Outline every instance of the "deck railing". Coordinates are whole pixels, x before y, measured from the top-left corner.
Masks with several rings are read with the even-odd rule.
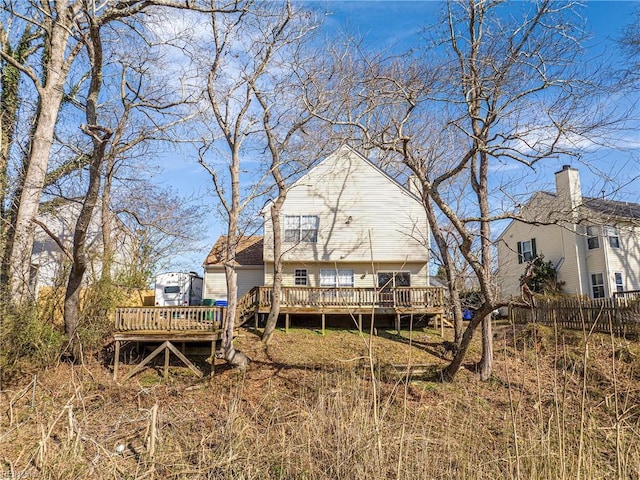
[[[206,307],[127,307],[117,308],[115,314],[115,330],[120,332],[133,331],[213,331],[220,327],[224,314],[225,307],[214,306]]]
[[[444,299],[443,290],[438,287],[399,287],[391,289],[362,288],[354,287],[328,288],[324,287],[282,287],[282,294],[281,305],[288,307],[306,307],[313,308],[349,306],[364,307],[368,306],[380,308],[427,308],[431,307],[438,308],[444,307]],[[247,305],[258,305],[262,308],[270,306],[272,298],[272,287],[256,287],[245,296]]]

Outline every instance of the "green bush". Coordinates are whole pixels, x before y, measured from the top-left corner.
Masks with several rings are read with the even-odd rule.
[[[49,322],[40,319],[35,305],[30,305],[18,308],[6,308],[0,331],[0,367],[4,370],[9,371],[16,366],[20,359],[28,359],[35,367],[45,367],[56,363],[64,343],[64,335],[59,327]]]

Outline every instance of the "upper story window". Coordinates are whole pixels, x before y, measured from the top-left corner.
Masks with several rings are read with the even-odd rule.
[[[611,248],[620,248],[620,243],[618,229],[612,226],[608,226],[604,227],[604,232],[606,236],[607,236],[609,240],[609,244]]]
[[[587,241],[588,249],[596,249],[600,247],[598,232],[598,227],[591,226],[587,228]]]
[[[285,236],[284,241],[294,243],[302,242],[313,243],[317,243],[319,219],[318,216],[312,215],[297,215],[295,216],[285,216]]]
[[[518,263],[523,263],[531,261],[535,258],[537,254],[536,249],[536,242],[535,237],[527,241],[517,242],[518,256]]]
[[[308,273],[306,269],[295,269],[294,276],[294,284],[297,286],[307,286],[308,284]]]

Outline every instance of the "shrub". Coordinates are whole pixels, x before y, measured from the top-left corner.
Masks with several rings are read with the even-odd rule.
[[[28,305],[20,308],[6,308],[0,335],[0,366],[4,371],[11,372],[21,358],[27,359],[37,367],[45,367],[53,364],[58,360],[64,341],[64,336],[60,328],[52,323],[43,320],[39,317],[36,305]]]

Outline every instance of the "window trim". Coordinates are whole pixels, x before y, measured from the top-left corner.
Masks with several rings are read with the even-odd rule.
[[[306,269],[294,269],[294,285],[297,286],[307,286],[309,285],[309,281],[308,270]],[[298,281],[302,282],[304,283],[298,283],[300,282]]]
[[[376,273],[376,282],[379,288],[394,288],[398,287],[396,284],[396,279],[399,274],[406,274],[409,280],[408,285],[400,285],[399,287],[411,287],[411,272],[406,270],[381,270]],[[380,283],[380,274],[390,274],[391,276],[390,283],[386,282],[382,286]]]
[[[592,250],[600,248],[599,230],[597,226],[587,226],[586,229],[587,242],[587,246],[588,250]]]
[[[619,232],[616,226],[605,226],[604,229],[605,229],[604,234],[608,237],[609,243],[610,248],[616,248],[616,249],[620,248]]]
[[[614,281],[617,293],[620,293],[625,291],[623,273],[621,272],[614,272]]]
[[[605,276],[602,272],[597,272],[599,273],[594,273],[590,274],[591,294],[593,299],[601,298],[605,298],[607,293],[606,291]],[[596,288],[600,290],[601,288],[602,295],[596,295]],[[596,276],[600,276],[601,283],[596,283]]]
[[[319,215],[307,215],[300,214],[298,215],[284,215],[284,243],[317,243],[319,228]],[[315,228],[309,228],[309,226],[313,226]]]
[[[320,269],[320,287],[329,288],[349,288],[354,287],[355,278],[353,269]],[[349,276],[350,280],[347,284],[344,284],[340,281],[346,277]],[[331,279],[334,281],[327,281],[327,279]],[[330,275],[326,273],[330,271]],[[347,272],[347,276],[343,274]]]
[[[536,242],[536,238],[530,238],[530,239],[517,242],[518,260],[518,264],[527,263],[531,261],[537,257]],[[525,244],[529,243],[530,250],[525,250]],[[529,258],[527,258],[527,254],[530,254]]]

